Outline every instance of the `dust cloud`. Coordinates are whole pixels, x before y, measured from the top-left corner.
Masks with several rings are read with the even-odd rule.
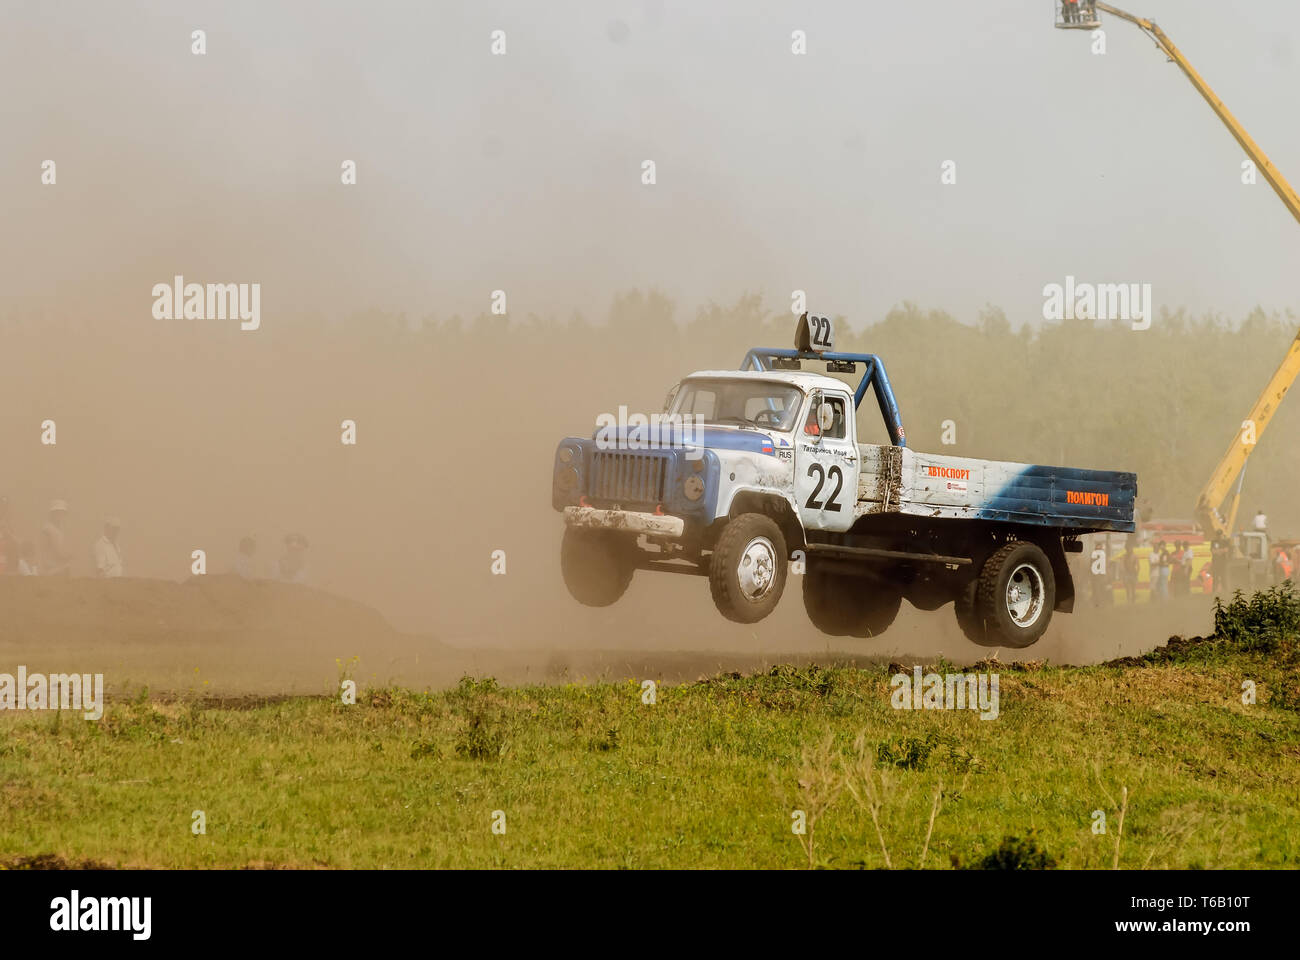
[[[612,608],[589,610],[569,598],[557,570],[561,520],[550,508],[551,457],[561,436],[589,434],[599,410],[658,410],[667,387],[692,367],[734,367],[752,337],[772,343],[789,324],[748,299],[681,328],[663,315],[670,305],[655,296],[628,295],[599,323],[512,323],[502,318],[418,325],[401,316],[359,316],[335,322],[270,323],[254,334],[190,323],[151,327],[129,336],[67,321],[8,325],[2,377],[22,403],[3,420],[8,495],[19,535],[33,537],[49,496],[69,500],[75,575],[90,574],[90,548],[105,514],[119,516],[128,577],[189,581],[192,550],[206,550],[210,578],[229,573],[240,537],[257,536],[259,573],[267,577],[286,533],[299,530],[309,539],[309,587],[278,584],[228,585],[227,605],[240,605],[238,588],[261,587],[263,598],[290,589],[300,605],[265,629],[225,622],[201,602],[190,607],[192,637],[181,642],[182,614],[170,610],[165,631],[120,626],[151,603],[149,581],[83,582],[115,603],[94,607],[103,629],[63,634],[53,625],[6,632],[9,655],[89,654],[101,642],[112,675],[183,689],[195,669],[221,691],[327,690],[339,659],[361,658],[360,678],[419,686],[449,684],[465,671],[523,682],[625,675],[679,679],[795,658],[832,661],[942,655],[965,663],[988,654],[961,637],[948,607],[928,614],[906,608],[891,631],[870,642],[825,638],[807,623],[794,577],[775,616],[749,628],[722,620],[702,579],[639,574],[627,596]],[[1046,638],[1027,654],[1057,662],[1088,662],[1141,652],[1173,634],[1208,630],[1208,606],[1195,599],[1162,607],[1092,612],[1083,598],[1078,614],[1057,616]],[[995,415],[960,421],[974,434],[953,452],[1053,462],[1060,446],[1002,434],[1017,422]],[[388,621],[312,615],[300,598],[312,588],[361,601]],[[1134,468],[1139,438],[1067,458],[1090,466]],[[987,367],[945,378],[955,398],[990,389],[990,399],[1014,407],[1014,392],[989,388]],[[82,601],[65,592],[22,602],[51,611]],[[57,421],[57,445],[41,446],[39,424],[45,417]],[[922,361],[908,352],[903,335],[896,354],[903,372]],[[356,420],[357,445],[340,443],[342,419]],[[904,398],[914,384],[911,374],[894,370],[895,387]],[[494,576],[492,554],[504,550],[506,573]],[[1164,482],[1140,472],[1141,489]],[[311,629],[288,629],[297,617]]]
[[[749,346],[788,344],[794,270],[768,271],[806,236],[792,208],[757,225],[742,215],[746,197],[694,172],[689,191],[634,192],[644,144],[581,119],[613,116],[574,62],[524,60],[522,72],[491,80],[439,66],[424,116],[407,115],[412,95],[390,63],[368,76],[344,42],[349,31],[374,60],[392,23],[359,24],[353,14],[259,21],[251,8],[200,5],[189,18],[167,5],[18,7],[0,45],[4,76],[31,92],[2,108],[8,134],[0,174],[5,229],[0,234],[0,480],[18,538],[34,541],[51,498],[68,500],[74,578],[90,575],[90,549],[107,514],[121,518],[126,581],[2,585],[15,615],[0,637],[5,663],[90,659],[123,678],[183,689],[195,672],[225,692],[330,689],[338,659],[361,658],[357,676],[420,686],[487,671],[517,681],[602,676],[693,676],[792,658],[831,660],[940,655],[967,662],[988,653],[961,638],[949,608],[925,614],[907,608],[884,637],[851,643],[819,635],[805,619],[795,578],[775,616],[751,628],[724,622],[701,580],[640,575],[619,605],[594,611],[571,601],[558,574],[559,517],[550,509],[552,452],[562,436],[589,434],[600,411],[657,411],[668,388],[690,370],[736,366]],[[976,268],[959,283],[933,259],[917,277],[939,273],[962,315],[942,313],[927,282],[902,291],[886,281],[893,238],[881,234],[870,271],[886,292],[859,298],[861,245],[839,243],[845,306],[813,297],[814,308],[841,314],[842,345],[885,356],[914,447],[936,449],[942,420],[958,421],[956,454],[1139,471],[1139,492],[1156,515],[1184,515],[1293,331],[1286,307],[1236,318],[1163,311],[1147,337],[1105,324],[1045,325],[1033,309],[1044,283],[1061,280],[1055,264],[1000,277],[1011,311],[967,309],[988,295]],[[1204,603],[1059,617],[1031,655],[1059,662],[1110,659],[1209,628]],[[262,328],[241,332],[237,320],[155,320],[152,288],[179,275],[192,282],[261,284]],[[1246,486],[1280,525],[1300,529],[1291,480],[1299,469],[1294,409],[1283,408]],[[209,577],[228,575],[241,537],[256,536],[258,572],[268,577],[289,532],[308,538],[308,586],[189,582],[193,550],[205,550]],[[459,11],[439,26],[438,53],[457,65],[457,30],[487,35],[490,19]],[[509,102],[519,83],[539,85],[564,103],[564,124]],[[594,138],[632,171],[587,170],[582,151]],[[190,55],[188,33],[201,18],[210,32],[207,60]],[[357,187],[338,184],[340,160],[357,156]],[[841,240],[873,229],[857,216],[834,227]],[[510,295],[506,317],[485,313],[498,286]],[[659,102],[654,124],[669,129],[678,103]],[[42,161],[57,159],[58,185],[39,183]],[[156,580],[185,585],[180,600],[159,595]],[[342,420],[356,421],[356,446],[340,443]],[[332,594],[379,612],[345,614]],[[56,422],[57,444],[41,444],[42,421]],[[532,141],[545,156],[541,175],[529,168]],[[492,575],[495,550],[506,552],[506,575]],[[251,622],[232,614],[246,603],[263,612]],[[875,203],[858,179],[851,202]],[[69,606],[85,611],[74,625],[59,619]],[[626,35],[598,27],[602,44]]]

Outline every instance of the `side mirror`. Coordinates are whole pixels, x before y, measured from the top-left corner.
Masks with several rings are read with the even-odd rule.
[[[833,428],[835,419],[834,409],[830,403],[822,402],[818,407],[817,413],[818,423],[821,430],[823,436]]]

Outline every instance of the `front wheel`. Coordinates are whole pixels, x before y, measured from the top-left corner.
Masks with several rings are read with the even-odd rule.
[[[1055,603],[1055,583],[1051,564],[1043,550],[1034,544],[1016,540],[1000,548],[984,563],[978,583],[975,608],[982,620],[987,643],[998,643],[1013,648],[1029,647],[1040,638],[1049,625]]]
[[[710,588],[715,604],[724,617],[738,623],[754,623],[768,616],[780,600],[787,576],[787,553],[784,538],[779,527],[773,519],[763,514],[745,513],[729,521],[716,542],[710,559],[709,576]]]
[[[627,536],[600,530],[571,527],[565,529],[561,546],[561,574],[571,595],[581,604],[594,607],[608,606],[620,599],[630,585],[635,569],[635,544]]]

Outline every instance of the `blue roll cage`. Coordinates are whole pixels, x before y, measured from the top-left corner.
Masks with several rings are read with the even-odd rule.
[[[863,375],[854,393],[855,410],[859,407],[869,387],[873,389],[879,409],[893,445],[901,447],[906,447],[906,439],[899,409],[882,360],[877,355],[833,352],[818,353],[787,348],[752,348],[746,355],[740,369],[767,372],[773,359],[863,363],[864,367]]]

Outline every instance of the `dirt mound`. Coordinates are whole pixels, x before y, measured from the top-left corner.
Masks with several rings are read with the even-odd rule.
[[[70,860],[58,855],[46,853],[32,856],[21,856],[0,860],[0,869],[7,870],[110,870],[115,868],[110,864],[90,859]]]
[[[1222,641],[1213,636],[1195,636],[1191,637],[1171,636],[1168,641],[1142,656],[1118,658],[1106,661],[1101,665],[1111,667],[1143,667],[1181,661],[1196,653],[1215,645],[1226,646]]]
[[[30,671],[103,673],[110,697],[131,694],[144,685],[156,693],[215,696],[323,693],[337,690],[341,673],[369,683],[389,682],[425,666],[421,679],[444,682],[456,666],[445,666],[446,648],[433,638],[400,634],[375,610],[359,602],[306,586],[211,574],[184,582],[126,578],[113,580],[0,577],[0,671],[12,672],[21,664]]]
[[[6,612],[0,623],[0,644],[48,645],[85,639],[98,642],[169,643],[195,640],[226,644],[273,637],[287,641],[316,640],[328,645],[331,640],[385,639],[395,632],[378,612],[357,602],[305,586],[265,581],[250,581],[232,576],[203,576],[184,582],[124,578],[111,580],[13,577],[0,578],[0,608]]]

